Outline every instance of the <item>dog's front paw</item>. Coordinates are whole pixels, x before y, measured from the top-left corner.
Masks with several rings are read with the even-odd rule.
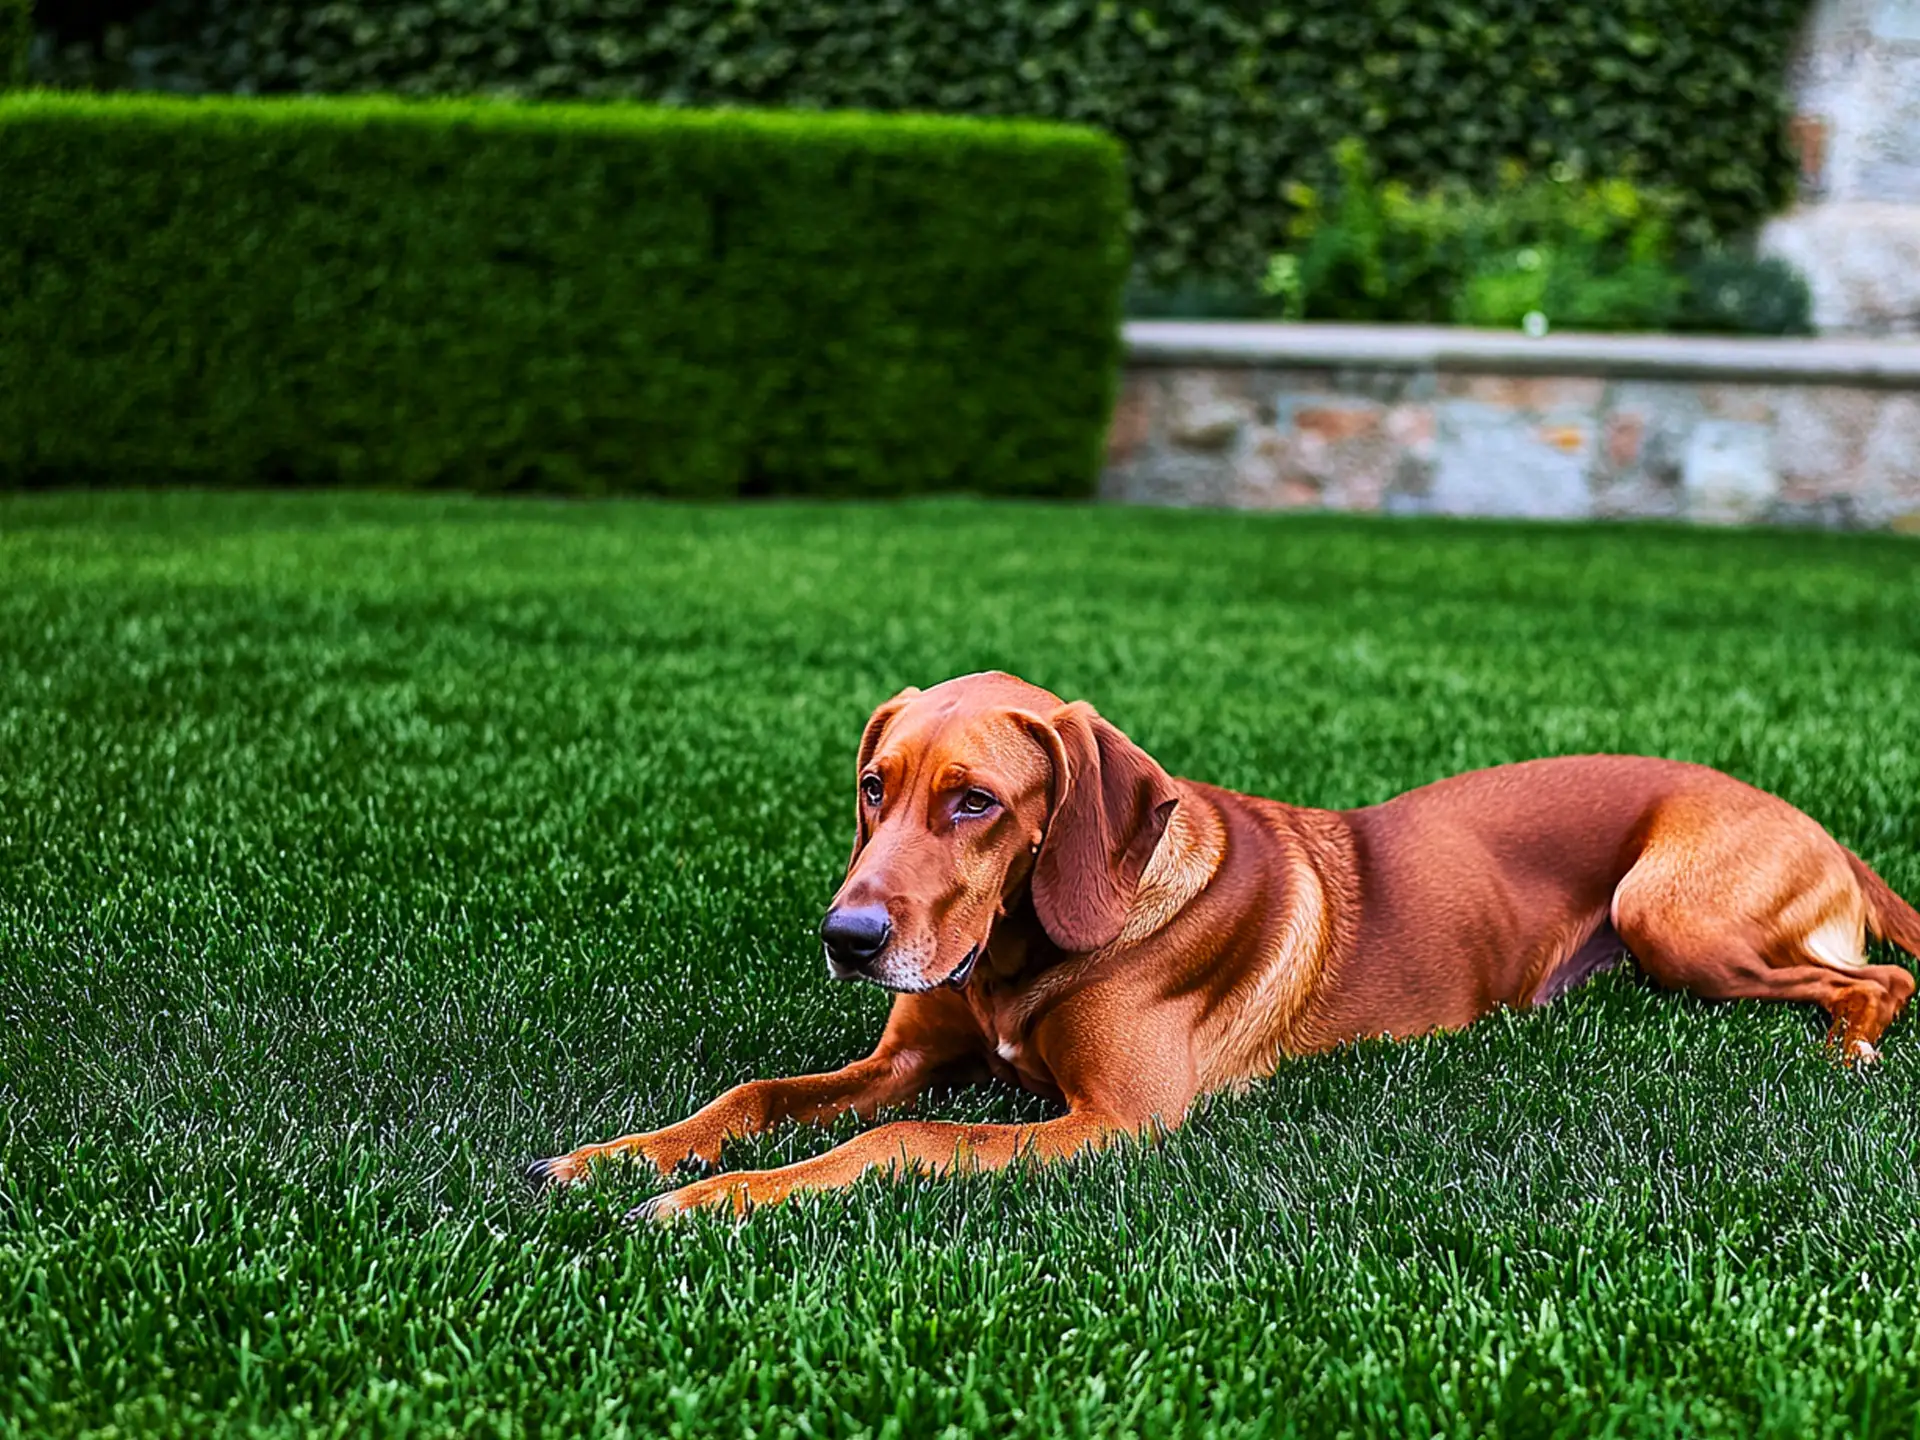
[[[671,1176],[679,1165],[693,1161],[710,1164],[718,1158],[719,1146],[717,1140],[703,1146],[687,1142],[680,1131],[670,1130],[631,1135],[603,1144],[585,1146],[559,1156],[533,1162],[525,1171],[530,1182],[539,1187],[577,1184],[588,1179],[595,1164],[631,1162],[650,1164],[661,1176]]]
[[[685,1214],[698,1210],[728,1210],[737,1217],[743,1217],[754,1202],[751,1174],[735,1174],[714,1176],[656,1196],[631,1210],[626,1218],[631,1222],[650,1221],[668,1223]]]
[[[531,1162],[524,1172],[528,1183],[537,1190],[579,1183],[585,1176],[586,1164],[572,1153]]]

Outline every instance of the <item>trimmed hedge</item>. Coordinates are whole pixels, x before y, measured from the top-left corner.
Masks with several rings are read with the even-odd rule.
[[[32,0],[0,0],[0,91],[22,83],[26,76],[32,38]]]
[[[1006,494],[1081,494],[1093,485],[1119,361],[1119,298],[1127,267],[1123,157],[1111,141],[1090,132],[1029,124],[454,103],[121,99],[25,95],[0,107],[0,483],[307,482],[713,495],[765,492],[899,494],[955,488]]]
[[[1120,138],[1130,154],[1137,215],[1136,251],[1156,274],[1227,274],[1252,282],[1283,243],[1287,183],[1326,183],[1337,143],[1361,138],[1387,174],[1422,188],[1449,181],[1484,189],[1508,160],[1541,170],[1556,162],[1688,197],[1693,241],[1740,232],[1789,198],[1795,169],[1784,138],[1788,53],[1810,0],[916,0],[163,0],[139,28],[140,84],[230,91],[508,93],[527,97],[1028,116],[1093,124]]]

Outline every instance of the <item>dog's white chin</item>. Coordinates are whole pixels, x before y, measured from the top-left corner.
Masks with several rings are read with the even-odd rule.
[[[963,989],[971,979],[985,946],[983,942],[970,948],[959,962],[937,977],[929,977],[922,971],[914,971],[907,980],[901,980],[885,974],[875,978],[877,983],[896,993],[917,994],[944,988]]]
[[[944,975],[933,977],[927,975],[922,967],[910,960],[900,963],[884,964],[878,971],[872,972],[841,964],[822,946],[829,977],[838,981],[865,981],[894,994],[920,994],[936,990],[947,984],[974,957],[970,955],[954,966]]]
[[[886,976],[865,977],[882,989],[895,994],[916,994],[925,993],[938,988],[940,982],[928,980],[922,977],[914,977],[904,980]]]
[[[923,973],[911,970],[901,973],[890,970],[884,970],[880,973],[860,976],[883,989],[895,994],[915,994],[924,993],[938,988],[943,981],[926,977]]]
[[[858,976],[892,993],[901,994],[919,994],[937,989],[943,982],[943,977],[929,976],[919,956],[915,955],[890,956],[872,972],[863,972]]]
[[[906,973],[896,973],[892,967],[883,967],[880,972],[874,973],[840,963],[823,947],[824,958],[829,978],[836,981],[872,983],[889,992],[906,994],[921,993],[936,988],[940,982],[928,979],[910,967],[902,967]]]

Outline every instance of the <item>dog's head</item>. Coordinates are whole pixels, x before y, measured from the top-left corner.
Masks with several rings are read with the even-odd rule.
[[[989,673],[953,679],[925,692],[909,689],[875,710],[861,738],[856,776],[856,833],[849,869],[820,929],[830,971],[838,978],[864,978],[905,993],[966,984],[997,920],[1030,885],[1034,911],[1051,942],[1069,954],[1098,950],[1119,935],[1140,877],[1178,801],[1174,783],[1158,764],[1084,703],[1064,704],[1049,692],[1004,674]]]

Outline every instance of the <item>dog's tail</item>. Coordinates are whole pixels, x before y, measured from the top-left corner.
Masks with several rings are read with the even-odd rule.
[[[1920,914],[1852,851],[1843,847],[1855,876],[1865,896],[1870,931],[1877,937],[1897,946],[1920,960]]]

